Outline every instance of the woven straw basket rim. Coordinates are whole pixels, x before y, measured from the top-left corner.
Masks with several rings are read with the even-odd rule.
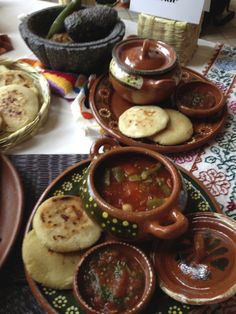
[[[8,69],[21,70],[27,73],[34,81],[39,93],[38,98],[39,96],[39,111],[35,119],[31,122],[25,126],[18,130],[14,132],[4,132],[0,133],[0,151],[5,152],[12,148],[16,145],[22,142],[36,134],[39,129],[46,119],[47,118],[51,99],[50,94],[50,90],[48,82],[44,76],[38,72],[35,68],[28,64],[24,62],[15,60],[5,59],[0,59],[0,66],[3,65],[7,67]]]
[[[182,65],[186,65],[191,59],[197,48],[197,43],[199,36],[203,18],[203,14],[199,25],[181,21],[173,20],[162,18],[148,14],[140,13],[138,17],[138,27],[137,31],[139,36],[145,38],[150,38],[155,40],[159,40],[165,42],[170,45],[174,48],[178,56],[179,60]]]

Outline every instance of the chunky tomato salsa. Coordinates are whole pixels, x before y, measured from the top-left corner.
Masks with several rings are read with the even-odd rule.
[[[214,95],[211,91],[200,91],[196,88],[197,89],[193,90],[187,92],[183,95],[181,100],[183,105],[189,107],[196,109],[207,109],[212,108],[215,104],[216,101]]]
[[[142,211],[147,211],[155,208],[165,203],[172,191],[172,181],[171,176],[167,169],[162,164],[151,158],[147,157],[132,157],[121,160],[113,160],[103,171],[97,187],[98,191],[105,201],[115,207],[125,211],[131,211],[135,212]]]
[[[107,248],[98,254],[93,256],[86,266],[83,277],[83,283],[81,283],[83,297],[91,307],[103,313],[122,313],[126,310],[131,309],[141,300],[144,291],[145,281],[145,275],[138,261],[132,256],[130,256],[121,251],[118,251],[114,248]]]

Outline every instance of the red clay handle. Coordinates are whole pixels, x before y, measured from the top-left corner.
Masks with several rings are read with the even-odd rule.
[[[93,143],[90,149],[90,157],[92,158],[96,158],[101,154],[112,149],[116,147],[120,147],[119,142],[112,138],[108,137],[102,137]],[[102,147],[103,149],[103,151],[101,153],[100,150]]]
[[[142,59],[146,59],[146,58],[148,55],[148,53],[150,49],[150,41],[149,39],[145,39],[143,42],[142,51],[141,57]]]
[[[198,263],[196,264],[203,262],[201,261],[205,258],[206,254],[204,239],[204,238],[202,233],[195,233],[194,236],[194,253],[193,262]]]
[[[154,221],[146,225],[147,231],[156,237],[164,239],[170,239],[178,237],[186,231],[188,227],[188,221],[186,217],[177,209],[172,209],[171,212],[167,218],[167,220],[173,222],[167,225],[161,224],[158,221]]]

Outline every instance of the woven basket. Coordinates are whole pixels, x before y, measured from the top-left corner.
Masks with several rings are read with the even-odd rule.
[[[142,13],[138,16],[138,36],[162,41],[172,46],[175,50],[178,56],[179,60],[182,65],[186,65],[191,59],[193,55],[197,48],[197,43],[199,35],[201,28],[201,21],[199,25],[192,24],[185,22],[178,21],[160,18],[158,17]]]
[[[5,152],[12,148],[17,144],[26,140],[34,135],[45,121],[48,115],[49,108],[50,104],[50,92],[49,85],[46,79],[36,69],[29,65],[24,62],[10,60],[8,59],[0,59],[0,65],[5,65],[8,69],[21,70],[26,72],[30,77],[34,79],[36,86],[39,92],[39,111],[35,119],[30,123],[18,130],[14,132],[9,133],[4,131],[0,132],[0,151]]]

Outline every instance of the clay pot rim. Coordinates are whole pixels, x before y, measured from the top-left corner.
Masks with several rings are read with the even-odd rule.
[[[215,114],[221,110],[224,107],[225,103],[225,97],[223,93],[221,91],[215,84],[198,80],[193,80],[195,81],[190,81],[183,84],[178,87],[177,88],[175,93],[176,105],[179,111],[185,114],[190,117],[204,118],[205,117],[211,116]],[[213,90],[214,92],[218,93],[220,99],[212,108],[206,109],[195,109],[191,107],[187,107],[187,106],[181,104],[180,96],[181,92],[185,91],[186,89],[190,88],[194,85],[198,85],[197,84],[203,85],[208,87],[208,88]]]
[[[118,55],[118,51],[124,46],[133,42],[138,41],[142,42],[146,39],[145,38],[137,37],[131,37],[116,43],[112,50],[112,56],[115,61],[120,68],[125,72],[129,74],[140,75],[161,75],[167,73],[173,69],[178,63],[178,58],[176,53],[173,47],[164,42],[156,40],[151,39],[147,39],[153,42],[157,44],[155,45],[160,45],[165,48],[171,53],[175,56],[174,57],[172,61],[171,63],[170,61],[168,66],[162,69],[142,70],[129,67],[129,66],[121,61]]]
[[[123,250],[129,250],[129,256],[133,254],[133,258],[137,260],[138,255],[138,261],[144,273],[145,277],[145,285],[143,289],[143,293],[142,297],[135,306],[135,307],[127,311],[123,314],[134,314],[140,312],[149,302],[155,290],[156,283],[156,279],[154,270],[151,263],[146,255],[138,248],[128,243],[123,242],[119,241],[109,241],[104,243],[99,244],[92,247],[86,252],[84,254],[78,264],[76,270],[74,274],[73,287],[73,293],[77,301],[84,310],[89,314],[102,314],[102,312],[96,310],[89,305],[84,299],[80,293],[80,291],[77,279],[80,273],[82,267],[92,256],[105,248],[116,247],[118,251],[120,247],[122,251]]]
[[[150,150],[137,147],[122,147],[120,148],[115,148],[112,150],[98,156],[95,160],[91,162],[88,175],[88,185],[90,193],[93,198],[98,205],[108,213],[120,219],[125,219],[129,220],[136,219],[137,221],[141,221],[145,218],[149,218],[156,217],[157,214],[160,217],[167,215],[176,205],[181,189],[182,184],[179,172],[172,162],[165,157],[158,153]],[[95,175],[96,170],[107,160],[111,157],[116,157],[119,155],[127,155],[129,154],[134,154],[134,157],[138,155],[148,156],[153,158],[164,165],[171,175],[173,186],[171,194],[166,202],[162,205],[158,207],[148,211],[132,212],[125,212],[118,208],[114,207],[105,201],[96,190],[94,181]]]

